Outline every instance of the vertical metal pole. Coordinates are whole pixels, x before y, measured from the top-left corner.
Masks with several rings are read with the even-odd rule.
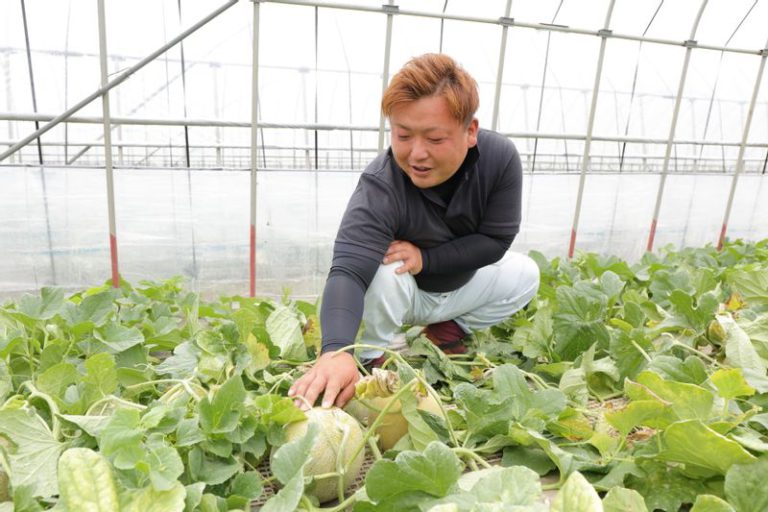
[[[7,79],[5,82],[6,90],[6,111],[11,112],[14,104],[13,95],[13,90],[11,86],[11,80]],[[5,77],[11,77],[10,53],[5,53],[4,67]],[[8,138],[9,142],[15,140],[15,132],[14,128],[15,126],[13,121],[7,121]],[[12,155],[8,163],[13,163],[16,159],[16,155]]]
[[[46,226],[46,231],[51,272],[52,284],[57,284],[57,279],[55,262],[50,224],[50,217],[48,203],[46,175],[42,150],[41,139],[37,137],[38,160],[40,167],[40,175]],[[31,50],[25,4],[25,0],[21,0],[22,15],[24,31],[30,88],[33,107],[34,112],[37,113],[36,91],[31,54]],[[39,122],[35,121],[36,130],[39,130]]]
[[[187,119],[186,77],[186,71],[184,47],[184,43],[182,40],[179,44],[181,64],[182,101],[184,118]],[[185,154],[186,165],[189,169],[190,165],[189,128],[187,125],[184,126]],[[177,0],[178,18],[179,24],[182,25],[182,11],[181,0]]]
[[[572,258],[574,254],[576,238],[583,196],[586,174],[590,161],[590,152],[594,122],[603,64],[607,39],[610,34],[609,27],[615,0],[611,0],[606,16],[603,30],[601,32],[601,44],[593,88],[583,155],[581,162],[581,171],[577,198],[572,227],[568,253],[568,257]]]
[[[497,130],[498,126],[499,106],[503,75],[507,42],[507,38],[509,25],[505,23],[502,28],[502,34],[499,53],[499,58],[494,98],[492,121],[492,130]],[[511,11],[512,0],[507,0],[505,11],[505,19],[509,19]]]
[[[191,173],[191,163],[189,141],[189,128],[185,123],[184,128],[186,172],[187,184],[188,204],[190,215],[190,236],[192,259],[192,274],[196,281],[198,277],[198,267],[196,253],[196,241],[193,210],[193,195]],[[182,88],[182,93],[183,113],[185,121],[188,117],[186,87],[186,68],[184,48],[184,43],[182,40],[179,45],[180,49],[181,78]],[[177,0],[179,26],[183,24],[181,0]]]
[[[254,297],[256,293],[256,235],[257,213],[257,193],[258,189],[257,178],[257,165],[258,153],[257,149],[258,139],[258,81],[259,59],[259,14],[260,0],[253,0],[253,24],[252,45],[252,85],[251,134],[251,192],[250,225],[250,296]]]
[[[25,4],[25,0],[21,0],[22,17],[25,41],[26,49],[26,54],[27,60],[33,111],[37,113],[36,89],[35,85],[31,54],[28,26]],[[41,166],[44,162],[40,137],[37,137],[37,142],[39,162]],[[39,121],[35,121],[35,126],[36,130],[40,130]]]
[[[217,63],[211,64],[213,79],[213,91],[214,113],[217,120],[221,119],[221,110],[220,105],[221,101],[219,95],[219,71],[220,65]],[[223,166],[222,158],[221,137],[221,130],[220,126],[216,126],[215,129],[216,151],[216,165],[220,167]]]
[[[115,289],[120,286],[118,263],[114,186],[112,159],[111,126],[109,96],[109,91],[105,90],[102,96],[103,124],[105,161],[109,225],[109,234],[112,276],[112,284]],[[99,38],[99,50],[101,78],[101,84],[104,88],[108,82],[106,24],[104,0],[97,0],[98,8]]]
[[[388,85],[389,78],[390,58],[392,38],[392,30],[394,11],[398,10],[394,4],[394,0],[389,0],[389,4],[384,6],[387,10],[387,20],[385,48],[383,74],[382,75],[382,96]],[[380,119],[378,137],[378,151],[380,152],[384,149],[385,127],[385,118],[382,112],[380,115]]]
[[[746,119],[741,143],[739,149],[735,171],[724,216],[723,222],[717,246],[718,250],[722,249],[726,235],[727,227],[739,176],[743,169],[744,165],[744,155],[754,112],[765,66],[768,55],[768,41],[766,41],[765,48],[761,53],[761,60]]]
[[[703,0],[693,25],[690,37],[686,44],[686,51],[673,112],[673,115],[666,147],[661,176],[648,240],[646,250],[652,252],[664,190],[673,144],[680,107],[685,85],[690,58],[693,48],[696,44],[694,40],[699,23],[708,0]]]

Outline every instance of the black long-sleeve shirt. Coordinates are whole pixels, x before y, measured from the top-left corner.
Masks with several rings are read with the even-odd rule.
[[[414,277],[419,288],[428,291],[442,292],[455,290],[469,281],[477,269],[499,260],[504,254],[519,230],[521,212],[522,170],[519,155],[512,142],[495,132],[480,129],[476,146],[470,149],[459,170],[443,184],[427,189],[419,189],[396,163],[390,150],[379,155],[363,172],[342,219],[334,247],[334,255],[321,306],[322,352],[339,349],[353,342],[362,317],[364,295],[377,270],[390,243],[395,240],[409,241],[421,249],[423,269]]]

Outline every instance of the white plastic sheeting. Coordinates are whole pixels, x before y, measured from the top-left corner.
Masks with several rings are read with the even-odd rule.
[[[210,294],[248,293],[248,171],[196,171],[149,169],[116,171],[117,221],[121,273],[129,282],[183,275],[191,288]],[[101,283],[109,277],[110,268],[103,172],[93,169],[45,169],[44,174],[39,167],[9,167],[0,174],[0,296],[7,296],[49,285],[79,288]],[[257,294],[280,294],[287,289],[294,295],[312,297],[320,293],[329,267],[333,239],[342,213],[359,175],[351,172],[266,171],[259,174],[260,189],[257,234]],[[576,250],[596,251],[635,260],[644,253],[659,176],[630,174],[589,174]],[[657,248],[671,243],[675,247],[716,244],[732,175],[669,175],[657,233]],[[549,256],[566,256],[578,179],[577,175],[527,173],[524,178],[523,228],[511,248],[516,251],[538,250]],[[728,235],[754,240],[768,237],[768,175],[743,175],[739,183]]]

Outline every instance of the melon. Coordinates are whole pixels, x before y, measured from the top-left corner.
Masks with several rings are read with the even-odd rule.
[[[361,379],[356,386],[356,399],[351,400],[345,409],[352,414],[365,425],[369,427],[373,425],[380,413],[389,403],[400,388],[400,382],[396,373],[376,368],[371,376]],[[390,406],[386,414],[378,425],[375,431],[378,437],[378,445],[381,450],[385,451],[393,448],[401,438],[408,434],[408,423],[402,412],[399,400]],[[417,390],[415,394],[418,400],[417,409],[431,413],[447,421],[439,402],[432,394]]]
[[[343,467],[347,468],[343,476],[343,482],[345,491],[352,484],[359,474],[364,460],[365,450],[360,448],[363,444],[363,432],[357,420],[337,407],[327,408],[315,407],[306,412],[307,419],[289,424],[285,431],[287,440],[292,441],[305,435],[310,423],[318,424],[318,433],[311,448],[309,461],[304,467],[304,475],[310,477],[336,472],[340,460]],[[338,498],[338,477],[326,477],[315,481],[313,486],[307,491],[308,495],[314,496],[322,503]],[[346,441],[341,445],[346,434]]]

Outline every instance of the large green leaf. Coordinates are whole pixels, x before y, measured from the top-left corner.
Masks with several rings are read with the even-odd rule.
[[[733,465],[728,471],[725,477],[725,493],[729,503],[733,505],[737,512],[763,512],[768,510],[768,487],[766,483],[768,479],[768,456],[764,456],[753,463]]]
[[[280,482],[286,485],[294,476],[298,472],[302,471],[309,460],[315,440],[318,434],[319,424],[314,422],[308,422],[306,434],[279,447],[274,453],[271,459],[271,471]]]
[[[438,442],[433,442],[422,452],[408,451],[402,452],[393,460],[381,459],[375,462],[367,474],[365,488],[369,498],[377,502],[386,501],[408,493],[418,492],[437,497],[444,497],[455,483],[461,473],[461,464],[455,454],[446,446]]]
[[[117,353],[125,351],[132,347],[144,343],[144,337],[140,330],[135,327],[126,327],[116,323],[110,323],[94,332],[94,337],[108,347],[112,353]]]
[[[733,508],[726,502],[717,496],[711,495],[699,495],[696,499],[692,508],[691,507],[691,512],[735,512]]]
[[[217,390],[213,393],[213,397],[206,396],[199,402],[200,425],[204,432],[211,434],[232,432],[238,425],[243,409],[243,404],[245,397],[245,389],[240,375],[234,375],[229,379]]]
[[[185,505],[186,489],[181,483],[177,482],[166,490],[157,490],[151,486],[135,491],[130,492],[121,498],[122,505],[121,512],[181,512],[185,510]]]
[[[734,291],[740,294],[743,299],[748,303],[761,304],[768,304],[768,273],[763,269],[740,270],[730,273],[727,279]]]
[[[61,499],[69,510],[85,510],[103,512],[119,512],[119,506],[116,486],[111,467],[107,461],[102,455],[87,448],[72,448],[65,451],[58,460],[59,483]]]
[[[551,512],[602,512],[603,508],[602,503],[598,494],[580,472],[574,472],[568,478],[565,483],[556,496],[552,503]]]
[[[469,491],[476,498],[479,503],[501,503],[509,505],[517,505],[521,506],[534,504],[541,495],[541,487],[539,476],[533,471],[524,467],[517,466],[506,468],[493,468],[475,482]]]
[[[604,512],[648,512],[645,502],[641,494],[633,490],[620,487],[613,487],[606,495],[603,499],[603,506]]]
[[[25,295],[19,299],[16,309],[25,316],[30,319],[37,320],[47,320],[53,318],[61,309],[65,302],[63,289],[57,288],[43,287],[40,291],[40,296],[30,295]]]
[[[292,510],[296,510],[304,490],[304,480],[303,471],[299,471],[275,495],[268,500],[261,509],[261,512],[282,512]]]
[[[711,417],[714,400],[714,395],[709,391],[696,385],[665,380],[655,372],[645,371],[638,375],[637,382],[626,381],[625,386],[625,391],[631,400],[653,400],[670,405],[668,417],[662,419],[657,423],[647,425],[663,428],[673,421],[691,419],[707,420]]]
[[[727,315],[719,315],[715,318],[727,335],[724,343],[727,361],[732,365],[738,367],[752,370],[758,372],[766,373],[766,365],[760,357],[749,337],[738,324],[734,321],[732,317]]]
[[[295,312],[290,308],[279,303],[266,320],[266,329],[269,334],[272,343],[279,347],[283,358],[288,359],[303,361],[307,360],[308,356],[301,328],[301,324]]]
[[[557,289],[558,310],[554,316],[555,351],[563,360],[573,360],[596,342],[599,346],[607,348],[610,341],[610,335],[605,324],[606,302],[607,298],[601,293],[589,292],[587,288],[578,289],[562,286]]]
[[[57,471],[57,463],[61,453],[69,446],[54,437],[53,433],[41,417],[30,411],[19,409],[0,410],[0,434],[11,441],[13,448],[9,453],[10,473],[11,485],[15,488],[28,485],[33,496],[48,497],[58,494]]]
[[[741,464],[754,461],[755,457],[748,452],[738,443],[716,432],[699,421],[695,420],[688,420],[675,423],[669,426],[662,434],[662,449],[658,455],[658,459],[685,464],[686,471],[692,471],[701,476],[725,475],[729,468],[734,464]]]

